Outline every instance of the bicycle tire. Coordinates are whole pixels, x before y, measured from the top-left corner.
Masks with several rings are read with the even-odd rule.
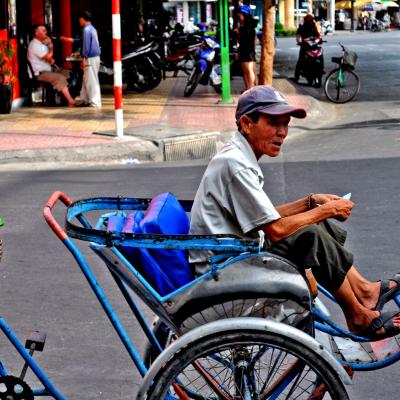
[[[343,76],[343,86],[338,85],[338,75],[341,68],[338,68],[331,71],[328,75],[325,81],[324,87],[324,91],[327,98],[331,101],[335,103],[345,103],[350,101],[356,96],[359,91],[360,87],[360,81],[358,76],[353,71],[345,69],[342,70]]]
[[[163,366],[155,377],[147,393],[147,400],[183,398],[207,400],[228,399],[268,399],[274,394],[274,398],[299,399],[322,398],[326,390],[332,400],[348,400],[349,398],[342,382],[335,371],[324,359],[297,340],[274,332],[246,330],[224,332],[199,338],[173,355]]]

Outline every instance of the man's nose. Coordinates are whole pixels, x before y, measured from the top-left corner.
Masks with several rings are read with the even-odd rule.
[[[287,135],[287,125],[283,124],[277,127],[277,135],[280,137],[285,138]]]

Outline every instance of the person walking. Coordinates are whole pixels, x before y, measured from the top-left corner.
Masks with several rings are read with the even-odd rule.
[[[250,6],[242,5],[239,8],[239,12],[238,16],[240,25],[239,30],[239,60],[242,66],[243,76],[246,90],[256,85],[256,53],[255,49],[256,43],[256,39],[255,22],[251,14]]]
[[[91,23],[92,17],[88,11],[84,11],[79,16],[79,24],[82,29],[81,46],[81,53],[82,61],[81,66],[83,70],[82,88],[80,93],[81,105],[97,108],[101,108],[101,93],[98,75],[100,64],[100,56],[101,52],[97,32]],[[60,40],[71,43],[76,41],[72,38],[61,36]]]

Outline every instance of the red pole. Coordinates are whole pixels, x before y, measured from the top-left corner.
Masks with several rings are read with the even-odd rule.
[[[68,37],[72,37],[71,20],[71,9],[70,0],[61,0],[59,8],[60,12],[59,18],[60,26],[60,35]],[[62,59],[64,65],[67,57],[71,54],[72,50],[72,44],[68,42],[62,42]]]
[[[122,93],[122,74],[121,51],[121,35],[120,4],[120,0],[112,0],[112,22],[113,44],[113,59],[114,81],[114,93],[115,115],[116,131],[117,137],[123,137],[123,116]]]

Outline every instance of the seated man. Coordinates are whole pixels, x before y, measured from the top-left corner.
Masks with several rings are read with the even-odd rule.
[[[52,67],[55,63],[53,56],[53,45],[50,39],[47,35],[47,31],[44,25],[34,25],[32,28],[34,36],[28,47],[28,52],[27,57],[32,66],[33,72],[38,80],[50,83],[56,90],[61,92],[67,101],[69,106],[75,106],[75,101],[71,96],[68,89],[68,84],[66,74],[63,70],[53,72]]]
[[[251,239],[263,235],[268,251],[288,259],[302,269],[311,268],[318,282],[334,295],[344,312],[350,331],[371,338],[382,338],[400,333],[400,313],[381,312],[384,304],[400,291],[400,279],[397,275],[392,279],[379,282],[370,282],[360,275],[353,264],[353,255],[343,247],[346,235],[344,230],[330,222],[330,217],[343,222],[350,216],[354,203],[332,194],[311,194],[293,202],[275,207],[263,189],[264,178],[257,161],[264,155],[271,157],[278,156],[287,134],[290,117],[305,118],[305,110],[291,106],[274,87],[257,86],[244,92],[239,99],[236,112],[236,120],[239,130],[233,140],[220,151],[210,162],[197,191],[191,213],[190,234],[232,234]],[[205,251],[190,251],[190,260],[198,275],[208,271],[207,258],[210,254]]]

